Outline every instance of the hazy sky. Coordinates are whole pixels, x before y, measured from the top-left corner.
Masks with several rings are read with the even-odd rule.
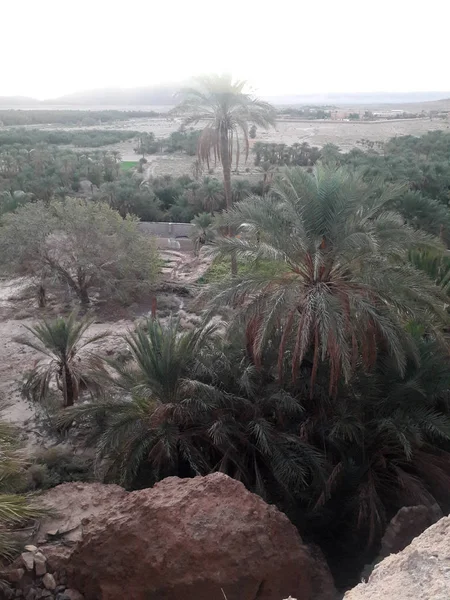
[[[405,91],[450,91],[449,35],[450,0],[371,0],[226,0],[43,0],[5,0],[1,9],[2,30],[0,36],[0,95],[27,95],[46,98],[81,90],[105,87],[131,87],[184,79],[193,74],[227,71],[240,78],[248,78],[260,94],[332,92]]]

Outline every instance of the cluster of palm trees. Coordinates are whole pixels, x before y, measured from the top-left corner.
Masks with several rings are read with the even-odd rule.
[[[290,145],[274,143],[257,142],[252,146],[252,151],[255,156],[255,166],[259,166],[267,161],[270,165],[285,166],[313,166],[320,159],[321,155],[320,149],[314,146],[310,146],[307,142],[297,143]]]
[[[400,507],[414,503],[450,508],[450,369],[447,340],[448,260],[439,230],[441,215],[432,200],[421,198],[420,206],[404,199],[405,186],[370,180],[345,167],[317,165],[311,174],[301,166],[285,167],[278,171],[265,195],[252,195],[244,184],[231,183],[232,162],[248,151],[248,123],[266,126],[274,121],[271,108],[243,93],[243,84],[222,77],[203,79],[199,89],[188,90],[179,111],[192,123],[207,122],[199,141],[199,161],[220,161],[224,174],[223,199],[226,210],[216,228],[212,216],[220,184],[209,178],[204,184],[205,212],[195,217],[204,243],[214,240],[215,259],[231,265],[231,275],[202,289],[199,300],[205,311],[202,325],[186,330],[175,316],[167,320],[147,319],[125,337],[128,354],[117,359],[103,358],[87,351],[89,322],[61,318],[30,329],[27,343],[41,351],[44,357],[27,376],[24,392],[39,403],[56,388],[63,405],[57,420],[61,429],[85,428],[96,442],[96,475],[132,488],[145,487],[168,475],[187,477],[220,471],[242,481],[248,488],[283,509],[306,537],[320,543],[329,559],[351,557],[356,570],[371,559],[389,519]]]
[[[120,153],[116,151],[109,152],[101,151],[95,151],[88,153],[79,153],[69,150],[62,150],[56,147],[42,145],[30,150],[20,146],[4,148],[0,151],[0,172],[2,187],[6,194],[14,195],[16,190],[21,190],[22,194],[26,194],[26,201],[35,200],[41,200],[48,202],[55,197],[63,197],[72,195],[78,191],[80,180],[87,179],[99,187],[104,182],[113,181],[119,177],[120,169]],[[0,204],[6,204],[8,200],[4,199]]]
[[[431,279],[411,256],[439,256],[444,250],[439,238],[408,225],[394,207],[399,187],[380,188],[369,185],[357,174],[342,168],[318,166],[312,175],[297,167],[283,170],[275,178],[268,196],[246,196],[223,216],[223,224],[238,232],[238,236],[214,234],[217,260],[235,259],[247,269],[203,290],[202,297],[206,311],[204,324],[192,330],[183,330],[178,319],[145,321],[126,337],[129,359],[117,361],[79,354],[88,324],[79,325],[73,317],[30,330],[49,356],[29,374],[25,392],[39,401],[55,381],[65,407],[59,416],[60,427],[86,427],[97,441],[97,473],[132,488],[147,486],[168,475],[191,476],[220,470],[244,482],[247,487],[280,506],[305,534],[324,544],[332,537],[334,547],[368,558],[363,550],[375,548],[391,515],[410,502],[450,506],[450,369],[445,335],[447,295],[440,281]],[[210,314],[222,314],[223,322],[212,326]]]

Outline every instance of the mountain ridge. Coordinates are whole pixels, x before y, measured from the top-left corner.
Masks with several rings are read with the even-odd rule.
[[[132,106],[170,106],[176,104],[176,94],[184,84],[171,83],[157,86],[146,86],[131,88],[109,88],[81,91],[54,98],[42,100],[24,96],[0,96],[0,107],[22,108],[61,106]],[[410,104],[450,100],[450,91],[437,92],[375,92],[295,94],[263,95],[263,99],[277,105],[314,105]]]

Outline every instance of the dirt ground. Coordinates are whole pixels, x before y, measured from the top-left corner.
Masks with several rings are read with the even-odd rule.
[[[409,135],[422,135],[431,130],[450,130],[450,120],[427,119],[405,119],[367,122],[279,120],[274,128],[267,131],[258,128],[256,140],[251,140],[251,145],[258,141],[288,144],[307,142],[311,145],[321,147],[328,143],[334,143],[344,152],[357,146],[359,140],[384,141],[396,136]],[[154,133],[157,138],[162,138],[177,130],[183,122],[180,118],[166,117],[135,119],[113,123],[100,128],[131,130]],[[153,176],[191,174],[194,157],[176,153],[148,156],[147,160],[151,163]],[[120,143],[99,148],[99,150],[111,151],[116,150],[120,152],[123,161],[137,161],[140,157],[134,152],[135,140],[129,140]],[[247,162],[242,161],[240,168],[243,173],[249,168],[250,173],[255,172],[252,153]]]
[[[31,450],[36,447],[47,445],[48,441],[38,424],[36,407],[21,396],[20,389],[26,372],[31,369],[40,356],[36,351],[20,343],[20,338],[31,336],[26,328],[31,326],[44,317],[50,318],[59,313],[58,306],[53,306],[50,314],[36,308],[33,294],[29,292],[30,282],[23,278],[19,278],[12,280],[0,280],[0,418],[9,421],[18,427],[26,447]],[[182,326],[189,328],[198,317],[189,311],[185,296],[176,294],[176,286],[191,286],[207,270],[212,260],[207,255],[196,259],[191,252],[164,250],[160,253],[165,263],[160,284],[160,290],[157,294],[159,317],[164,320],[173,312],[180,316]],[[151,302],[144,299],[143,302],[117,312],[103,309],[94,313],[95,321],[87,333],[91,336],[108,331],[108,336],[92,345],[90,349],[102,356],[110,356],[127,347],[123,337],[141,319],[150,314]],[[175,291],[171,291],[171,286],[175,286]]]

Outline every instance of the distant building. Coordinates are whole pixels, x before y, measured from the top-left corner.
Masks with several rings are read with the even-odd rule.
[[[332,120],[341,120],[348,119],[348,117],[350,113],[350,111],[340,110],[332,110],[330,115]]]

